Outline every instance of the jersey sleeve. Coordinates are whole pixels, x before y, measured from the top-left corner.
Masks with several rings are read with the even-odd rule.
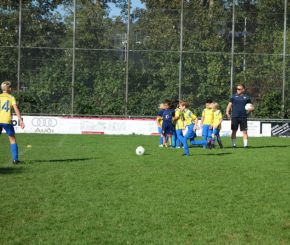
[[[190,116],[192,120],[196,120],[197,116],[193,113],[191,113]]]
[[[15,96],[14,98],[12,95],[11,100],[12,105],[15,105],[16,103],[16,101]]]
[[[160,110],[157,114],[157,116],[158,116],[162,117],[163,115],[164,110]]]
[[[218,119],[221,120],[223,116],[222,115],[221,111],[219,111],[218,114]]]

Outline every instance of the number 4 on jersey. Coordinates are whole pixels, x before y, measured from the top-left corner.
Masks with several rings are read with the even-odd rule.
[[[10,108],[9,107],[9,101],[7,100],[3,105],[1,108],[1,109],[6,111],[7,112],[8,112]]]

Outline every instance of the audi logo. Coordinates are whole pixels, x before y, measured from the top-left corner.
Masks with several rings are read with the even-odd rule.
[[[53,118],[33,118],[32,121],[32,125],[35,127],[55,127],[57,124],[57,119]]]

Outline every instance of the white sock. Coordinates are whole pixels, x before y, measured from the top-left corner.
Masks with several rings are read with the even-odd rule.
[[[236,146],[236,139],[232,139],[232,146]]]
[[[244,144],[244,147],[247,147],[248,145],[248,140],[246,139],[243,140]]]

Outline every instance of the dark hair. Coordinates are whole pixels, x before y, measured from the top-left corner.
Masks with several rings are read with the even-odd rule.
[[[179,104],[179,100],[177,99],[175,99],[171,101],[171,109],[173,109],[177,108],[177,107]]]
[[[211,99],[206,99],[206,103],[212,103],[214,101]]]
[[[170,100],[166,99],[167,100],[164,100],[163,104],[166,105],[168,105],[169,108],[171,108],[171,104]]]

